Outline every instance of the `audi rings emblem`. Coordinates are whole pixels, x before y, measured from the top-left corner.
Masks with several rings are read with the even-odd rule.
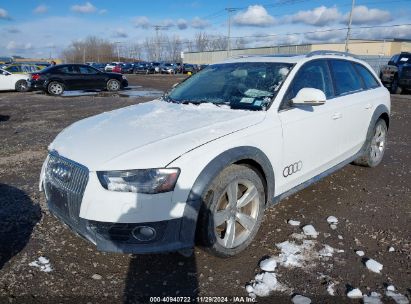
[[[301,171],[302,167],[302,161],[298,161],[284,168],[283,172],[283,176],[286,177],[287,177],[297,172]]]

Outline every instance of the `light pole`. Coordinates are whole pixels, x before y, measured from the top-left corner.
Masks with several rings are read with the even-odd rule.
[[[226,8],[225,10],[227,11],[228,15],[228,27],[227,44],[227,57],[230,57],[231,47],[231,13],[235,11],[237,9],[233,8]]]
[[[348,45],[350,38],[351,32],[351,28],[353,12],[355,5],[355,0],[352,0],[352,4],[350,13],[349,18],[347,32],[347,34],[345,42],[345,52],[349,52]]]

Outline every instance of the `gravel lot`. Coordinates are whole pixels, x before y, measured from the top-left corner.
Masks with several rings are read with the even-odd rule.
[[[398,292],[411,299],[411,95],[392,96],[392,120],[389,132],[389,142],[383,162],[379,167],[372,169],[349,165],[336,173],[267,210],[264,223],[251,247],[240,255],[230,259],[214,258],[196,247],[194,256],[186,258],[176,253],[138,256],[100,253],[90,244],[73,234],[48,213],[43,193],[38,192],[38,176],[47,152],[47,146],[62,129],[79,119],[103,112],[152,99],[148,97],[127,98],[114,95],[73,97],[52,97],[32,92],[26,93],[1,92],[0,100],[0,302],[23,303],[67,302],[76,303],[148,303],[150,296],[191,296],[194,303],[196,296],[248,296],[244,286],[260,271],[258,264],[262,257],[280,254],[275,244],[294,238],[290,234],[301,232],[301,227],[288,225],[287,220],[292,219],[300,221],[301,225],[312,224],[319,233],[312,252],[317,252],[326,244],[345,251],[328,258],[311,257],[302,267],[287,268],[278,267],[277,278],[286,289],[282,292],[274,292],[269,298],[258,298],[259,303],[291,303],[291,294],[295,293],[307,296],[315,303],[361,303],[346,297],[346,292],[353,286],[365,293],[373,291],[385,294],[387,284],[393,284]],[[133,75],[128,77],[131,84],[143,86],[137,90],[166,90],[183,77],[164,75]],[[41,256],[48,257],[53,271],[43,272],[29,264]],[[364,266],[365,258],[372,258],[384,265],[381,274],[372,273]],[[331,229],[325,219],[332,214],[340,220],[336,230]],[[328,295],[327,287],[334,282],[335,296]],[[364,250],[365,257],[357,256],[355,250]],[[395,303],[390,297],[384,297],[384,303]],[[392,245],[394,252],[387,251]]]

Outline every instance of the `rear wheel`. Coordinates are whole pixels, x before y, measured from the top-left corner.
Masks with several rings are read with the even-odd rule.
[[[121,87],[121,85],[119,81],[114,79],[110,79],[107,83],[107,90],[112,92],[119,91]]]
[[[387,132],[387,127],[386,123],[383,119],[379,119],[375,125],[371,138],[367,139],[367,146],[364,155],[355,161],[354,162],[355,164],[370,167],[375,167],[381,163],[386,148]]]
[[[64,85],[59,82],[53,81],[49,83],[47,87],[47,92],[52,95],[57,96],[62,95],[64,91]]]
[[[212,253],[218,256],[225,257],[233,256],[244,250],[253,240],[261,224],[265,205],[265,195],[263,183],[261,177],[253,170],[247,166],[237,165],[231,165],[222,171],[213,181],[203,196],[203,205],[200,211],[197,231],[197,235],[205,248]]]
[[[15,90],[19,92],[27,92],[29,90],[29,86],[26,80],[20,80],[16,82],[15,86]]]

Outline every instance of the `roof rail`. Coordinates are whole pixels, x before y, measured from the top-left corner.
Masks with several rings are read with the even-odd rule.
[[[306,57],[310,57],[318,55],[333,55],[347,57],[358,58],[358,57],[348,52],[344,52],[328,50],[316,50],[318,51],[313,51],[307,54],[306,53]]]
[[[237,59],[241,58],[258,57],[291,57],[298,56],[302,56],[305,54],[240,54],[238,55],[234,55],[227,58],[228,59]]]

